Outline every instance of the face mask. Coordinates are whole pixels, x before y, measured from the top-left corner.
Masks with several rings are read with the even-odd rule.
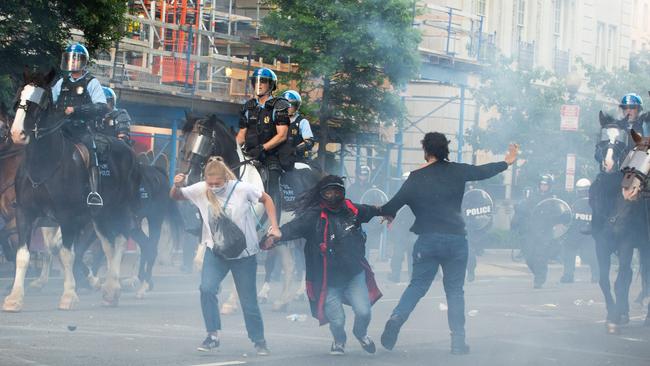
[[[213,187],[209,188],[212,192],[212,193],[216,195],[220,195],[225,192],[226,188],[226,187],[225,183],[223,186],[219,187]]]
[[[325,191],[321,192],[321,200],[325,206],[331,209],[337,209],[341,207],[345,199],[345,192],[341,190],[337,189],[328,189]]]

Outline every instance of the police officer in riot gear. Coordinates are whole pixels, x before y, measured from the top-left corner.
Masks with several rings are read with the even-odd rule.
[[[287,144],[291,149],[290,153],[295,156],[296,161],[304,161],[308,159],[310,152],[314,145],[314,136],[309,121],[302,116],[299,111],[302,101],[300,94],[296,91],[292,90],[288,90],[281,95],[289,102],[291,106],[288,111],[290,119],[289,131]]]
[[[87,205],[92,206],[103,206],[103,200],[99,193],[99,163],[97,155],[97,149],[93,134],[93,126],[104,117],[107,110],[105,94],[99,81],[86,70],[89,59],[89,53],[83,45],[77,43],[68,46],[63,53],[60,67],[65,74],[52,88],[53,102],[58,110],[62,111],[69,120],[65,127],[66,131],[75,139],[82,141],[89,149],[91,154],[90,171],[90,192],[87,197]]]
[[[572,206],[573,220],[572,224],[567,234],[563,239],[563,247],[562,258],[564,270],[563,274],[560,280],[561,283],[573,283],[575,270],[576,257],[579,255],[582,261],[590,265],[591,273],[591,282],[596,283],[599,277],[595,249],[595,244],[591,235],[591,223],[592,213],[588,200],[591,183],[588,179],[584,178],[577,180],[575,190],[576,199]]]
[[[531,193],[531,195],[515,207],[515,215],[512,222],[512,228],[518,235],[521,248],[527,264],[534,277],[534,288],[538,289],[542,287],[546,280],[548,271],[548,261],[551,255],[551,243],[546,240],[541,240],[538,236],[533,233],[533,228],[538,222],[538,218],[533,216],[533,210],[537,204],[546,199],[552,197],[552,186],[555,178],[550,174],[543,174],[540,178],[537,191]]]
[[[281,201],[280,186],[280,177],[283,169],[292,169],[293,162],[282,161],[279,152],[281,145],[287,141],[290,121],[288,112],[290,105],[286,99],[273,97],[272,93],[277,87],[277,76],[273,71],[267,68],[261,68],[255,70],[250,78],[250,82],[255,96],[249,100],[243,105],[240,113],[239,130],[236,137],[237,142],[244,147],[244,151],[247,156],[260,162],[266,169],[268,173],[265,184],[265,189],[272,198],[276,205],[280,205]],[[277,210],[278,220],[281,211]]]
[[[109,111],[104,118],[103,123],[98,126],[100,131],[110,136],[114,136],[130,145],[130,133],[131,119],[128,113],[125,109],[118,109],[116,102],[116,95],[112,88],[107,87],[103,87],[103,90],[106,97],[107,105]]]
[[[359,168],[355,180],[347,189],[348,195],[352,200],[356,202],[360,202],[363,194],[373,187],[370,179],[371,171],[369,167],[364,165]]]

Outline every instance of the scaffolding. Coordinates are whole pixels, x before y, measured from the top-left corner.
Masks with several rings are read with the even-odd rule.
[[[229,102],[238,101],[247,94],[247,77],[253,68],[267,67],[281,73],[291,71],[296,66],[276,60],[268,62],[260,58],[254,59],[253,48],[256,44],[277,44],[274,40],[269,39],[260,34],[260,17],[267,12],[259,0],[133,0],[129,2],[126,34],[112,49],[100,55],[91,70],[104,83],[110,83],[113,87],[143,90],[165,94],[181,95],[185,94],[201,98]]]

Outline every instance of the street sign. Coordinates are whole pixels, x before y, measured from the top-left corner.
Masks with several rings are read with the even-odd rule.
[[[568,153],[566,160],[565,188],[567,192],[572,192],[574,189],[574,185],[576,165],[576,154]]]
[[[560,127],[561,131],[578,131],[580,108],[578,105],[561,105],[561,125]]]

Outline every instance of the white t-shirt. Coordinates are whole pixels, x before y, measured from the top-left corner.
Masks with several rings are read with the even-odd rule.
[[[235,188],[226,208],[226,212],[228,216],[243,232],[246,238],[247,247],[238,258],[247,257],[259,253],[258,237],[256,229],[257,221],[252,206],[253,204],[257,203],[262,196],[263,191],[248,183],[244,182],[239,182]],[[181,192],[185,198],[189,200],[198,208],[203,219],[202,238],[201,242],[211,249],[214,245],[211,232],[209,225],[209,208],[210,204],[206,195],[208,187],[205,181],[202,181],[189,186],[181,188]],[[226,200],[237,181],[231,179],[221,194],[216,195],[222,205]]]

